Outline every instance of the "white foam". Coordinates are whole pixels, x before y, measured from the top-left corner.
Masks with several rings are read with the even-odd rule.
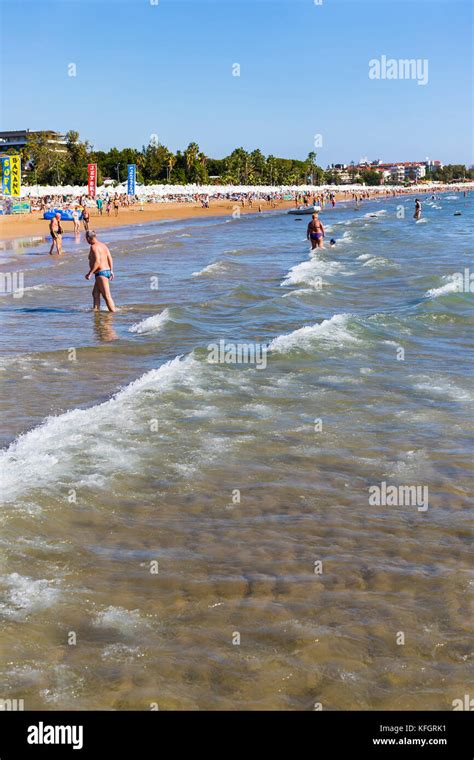
[[[16,620],[24,620],[29,614],[37,612],[52,606],[56,601],[59,594],[59,589],[53,586],[53,582],[45,579],[36,580],[20,575],[16,573],[1,577],[1,583],[6,586],[5,602],[0,603],[0,612],[4,617]]]
[[[195,277],[218,274],[224,272],[227,268],[227,262],[221,261],[217,261],[203,268],[202,270],[192,273],[192,276]]]
[[[323,283],[322,276],[331,276],[337,274],[343,267],[337,262],[329,261],[325,261],[317,257],[312,257],[309,261],[305,261],[292,267],[281,283],[281,287],[291,285],[297,285],[302,284],[309,285],[314,288],[319,289]]]
[[[122,607],[109,606],[105,609],[97,613],[93,621],[93,625],[97,627],[109,629],[114,629],[125,635],[132,635],[142,628],[148,626],[148,621],[143,619],[138,609],[132,610],[128,610]]]
[[[22,289],[25,291],[32,291],[50,289],[54,287],[48,284],[36,284],[38,285],[28,286]]]
[[[366,267],[367,266],[374,268],[382,268],[390,265],[396,267],[394,263],[383,257],[372,256],[364,262],[362,266]]]
[[[387,212],[388,211],[381,209],[383,210],[381,210],[374,212],[369,212],[364,215],[364,218],[375,217],[380,217],[386,214]]]
[[[434,298],[456,292],[461,292],[460,282],[452,276],[448,276],[442,279],[446,280],[445,284],[437,288],[430,289],[425,293],[425,297],[430,298]]]
[[[43,423],[17,438],[7,449],[0,452],[0,470],[2,477],[1,500],[7,502],[16,500],[31,489],[45,489],[52,481],[57,489],[73,488],[77,480],[90,477],[99,471],[103,477],[111,477],[118,471],[133,471],[140,464],[140,454],[136,444],[137,435],[143,434],[143,425],[139,413],[140,400],[152,392],[159,395],[179,382],[194,389],[200,364],[190,355],[183,359],[179,356],[161,366],[146,373],[103,403],[87,409],[75,409],[59,415],[46,418]]]
[[[347,314],[336,314],[332,318],[325,320],[321,323],[310,326],[306,326],[286,335],[281,335],[274,339],[269,345],[269,350],[282,353],[298,348],[305,349],[311,347],[317,341],[338,345],[350,343],[357,343],[360,341],[347,329],[347,324],[351,315]]]
[[[414,387],[418,390],[425,392],[428,395],[438,398],[443,396],[454,401],[462,402],[465,401],[472,402],[473,394],[457,385],[453,382],[444,378],[434,377],[432,378],[427,378],[426,382],[417,382]]]
[[[129,328],[129,332],[140,334],[156,333],[160,331],[170,319],[170,315],[169,311],[166,307],[162,312],[145,319],[140,322],[133,325]]]

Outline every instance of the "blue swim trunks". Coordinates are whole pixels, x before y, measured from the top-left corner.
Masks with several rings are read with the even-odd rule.
[[[109,279],[110,279],[111,275],[111,270],[107,269],[103,270],[101,270],[95,273],[95,277],[97,278],[99,276],[103,276]]]

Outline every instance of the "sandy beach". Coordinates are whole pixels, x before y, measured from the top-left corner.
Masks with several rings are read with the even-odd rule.
[[[105,213],[100,217],[96,209],[91,209],[91,228],[101,229],[140,224],[147,224],[151,222],[175,219],[191,219],[230,215],[238,208],[241,215],[258,213],[258,202],[254,202],[253,207],[241,207],[240,203],[224,200],[211,201],[209,208],[203,208],[197,204],[177,202],[163,203],[148,203],[143,206],[137,205],[126,208],[121,208],[117,217],[112,214],[109,218]],[[22,237],[49,235],[48,225],[50,221],[44,220],[42,212],[34,212],[30,214],[4,217],[0,217],[0,238],[5,239],[10,239]],[[290,208],[294,206],[294,201],[276,201],[275,208],[279,209]],[[73,231],[73,222],[61,222],[65,231]],[[274,208],[265,200],[262,204],[262,212]]]
[[[90,209],[91,217],[91,229],[113,228],[131,225],[141,225],[163,220],[209,218],[217,216],[230,216],[238,209],[241,216],[245,215],[259,213],[259,201],[255,199],[251,208],[247,203],[243,208],[239,201],[211,199],[209,208],[203,208],[199,203],[179,202],[153,203],[138,204],[125,208],[121,207],[117,218],[112,214],[108,217],[105,212],[100,216],[96,208]],[[5,240],[24,237],[49,236],[48,221],[43,219],[43,212],[35,211],[29,214],[21,215],[0,216],[0,238]],[[289,209],[295,206],[294,200],[289,201],[277,200],[272,204],[264,200],[260,202],[263,212],[276,209]],[[345,193],[335,192],[337,203],[350,203],[351,200]],[[417,187],[416,192],[422,196],[440,190],[432,187],[428,187],[422,191]],[[65,232],[73,230],[73,223],[62,221]],[[405,192],[398,191],[397,195],[411,195],[416,191],[412,188],[407,188]],[[315,187],[316,194],[320,191]],[[365,204],[370,199],[364,199]]]

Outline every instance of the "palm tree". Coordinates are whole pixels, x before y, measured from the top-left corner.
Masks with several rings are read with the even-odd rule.
[[[311,184],[314,184],[314,169],[316,164],[316,160],[317,154],[313,151],[308,154],[307,162],[308,161],[309,166],[309,170],[311,174]]]
[[[184,153],[185,159],[186,170],[187,174],[192,175],[199,153],[199,147],[197,143],[191,142],[188,146]]]
[[[173,168],[176,162],[176,158],[171,152],[170,154],[167,163],[167,182],[169,183],[170,181]]]

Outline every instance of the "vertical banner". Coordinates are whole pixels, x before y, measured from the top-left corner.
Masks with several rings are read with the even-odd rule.
[[[10,157],[11,177],[11,196],[16,197],[21,197],[21,159],[19,155],[15,155]]]
[[[127,195],[131,196],[135,195],[136,175],[136,165],[132,164],[128,166],[128,180]]]
[[[97,178],[97,164],[88,164],[88,195],[93,198],[96,196]]]
[[[2,195],[10,195],[11,183],[11,178],[10,159],[7,157],[2,157]]]
[[[7,196],[20,197],[21,195],[21,159],[19,155],[14,155],[2,158],[2,193]]]

